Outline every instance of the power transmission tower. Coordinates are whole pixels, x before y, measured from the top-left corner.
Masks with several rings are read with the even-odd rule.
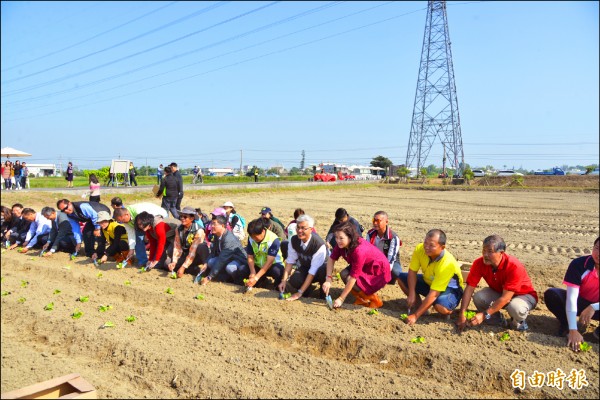
[[[437,137],[445,146],[450,164],[455,170],[455,174],[462,177],[464,165],[464,156],[457,97],[454,75],[445,1],[428,1],[428,9],[417,86],[416,90],[411,129],[405,165],[409,168],[416,164],[417,175],[425,164],[430,151]]]

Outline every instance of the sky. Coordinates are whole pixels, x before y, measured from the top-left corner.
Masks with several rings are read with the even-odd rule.
[[[326,162],[366,165],[379,154],[400,165],[406,161],[427,11],[427,2],[158,2],[108,2],[1,1],[1,144],[33,154],[28,163],[55,163],[64,169],[69,160],[80,169],[93,169],[108,165],[112,159],[128,159],[139,165],[177,162],[180,167],[238,167],[244,165],[299,167],[304,149],[306,166]],[[599,2],[499,2],[459,1],[446,3],[465,162],[474,167],[543,169],[564,165],[587,165],[599,163]],[[424,165],[442,165],[443,146],[436,140]]]

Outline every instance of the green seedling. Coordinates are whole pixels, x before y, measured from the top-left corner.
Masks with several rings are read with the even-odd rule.
[[[10,295],[12,293],[9,291],[2,291],[1,295],[4,296]]]
[[[170,287],[168,287],[165,292],[165,293],[170,294],[174,294],[173,288],[172,290]]]
[[[196,297],[195,295],[195,299],[202,300],[206,299],[205,298],[204,295],[200,294],[199,293]]]
[[[173,279],[177,279],[177,275],[175,271],[172,271],[169,275],[170,278]]]
[[[88,302],[89,300],[89,296],[81,296],[76,300],[83,303],[85,302]]]
[[[108,328],[113,327],[116,325],[113,322],[109,321],[107,321],[107,323],[106,321],[102,327],[103,328]]]
[[[76,259],[77,255],[75,254],[71,254],[70,256],[70,260],[72,261]]]
[[[48,304],[44,307],[44,310],[49,311],[53,310],[54,308],[54,303],[52,302]]]
[[[71,268],[71,266],[69,265],[67,265],[63,267],[63,269],[70,270]]]
[[[283,299],[287,299],[291,297],[291,293],[287,292],[289,293],[284,293],[283,295]]]
[[[585,352],[589,351],[592,347],[588,342],[582,342],[579,347],[580,349],[580,351]]]
[[[21,280],[21,287],[26,288],[28,286],[29,282],[24,280]]]
[[[411,343],[425,343],[425,338],[421,336],[418,336],[416,337],[412,339],[411,338]]]
[[[376,310],[378,309],[371,309],[368,313],[368,315],[377,315],[380,313]]]
[[[500,341],[506,341],[510,340],[510,334],[507,332],[505,332],[501,334],[499,338]]]
[[[400,314],[400,318],[402,321],[406,321],[408,317],[408,314],[404,313],[402,314]]]
[[[142,267],[138,269],[139,274],[140,273],[142,273],[146,272],[146,271],[145,267]]]
[[[124,263],[117,263],[116,266],[117,269],[122,269],[124,267],[123,264]]]
[[[105,312],[112,309],[112,306],[110,305],[102,305],[98,306],[98,311],[101,312]]]
[[[24,303],[26,300],[26,298],[24,297],[20,297],[18,300],[19,303]]]
[[[469,320],[471,320],[474,316],[475,318],[476,312],[474,311],[466,311],[465,310],[464,315],[468,321]]]
[[[132,315],[131,315],[125,319],[128,322],[132,322],[136,321],[136,317]]]
[[[100,271],[98,274],[97,272],[97,277],[98,279],[102,278],[103,275]]]
[[[62,293],[61,292],[61,290],[57,289],[55,289],[53,293],[54,295]]]
[[[131,285],[131,281],[127,280],[125,282],[124,280],[124,285],[129,286]]]
[[[30,256],[29,260],[35,261],[36,259],[37,258],[31,257]]]
[[[340,273],[338,272],[336,275],[336,277],[338,281],[342,280],[341,277]]]
[[[78,309],[75,309],[75,310],[71,315],[72,318],[75,319],[79,319],[83,314],[83,312]]]

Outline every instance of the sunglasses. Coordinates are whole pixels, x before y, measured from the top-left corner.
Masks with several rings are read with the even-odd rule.
[[[68,203],[66,206],[59,210],[62,212],[66,212],[64,211],[67,210],[69,206]]]
[[[180,214],[179,217],[179,219],[191,219],[195,217],[192,215]]]

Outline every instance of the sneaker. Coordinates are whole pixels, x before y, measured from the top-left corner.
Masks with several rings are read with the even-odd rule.
[[[519,331],[526,331],[528,330],[528,326],[526,322],[527,321],[518,322],[514,321],[511,317],[511,321],[510,324],[512,328],[513,329]]]

